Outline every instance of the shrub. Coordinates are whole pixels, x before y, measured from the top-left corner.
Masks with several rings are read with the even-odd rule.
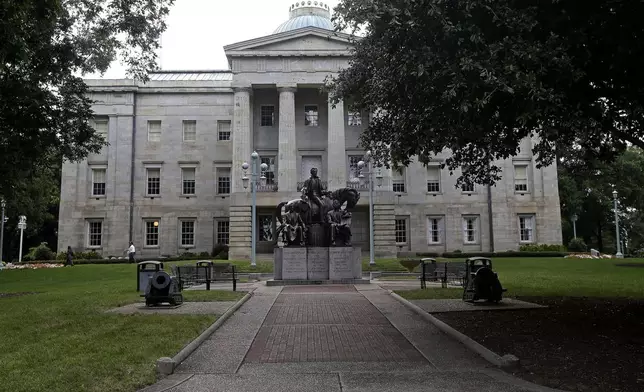
[[[198,255],[199,258],[204,258],[204,259],[212,257],[211,256],[209,252],[200,252]]]
[[[399,261],[401,265],[405,267],[410,273],[413,272],[416,267],[420,264],[420,260],[416,259],[404,259]]]
[[[213,247],[212,256],[213,257],[218,259],[222,258],[218,257],[222,252],[226,252],[226,260],[227,258],[227,254],[229,250],[229,246],[220,242]]]
[[[558,244],[524,244],[526,245],[521,245],[519,250],[522,252],[544,252],[542,251],[551,252],[565,252],[566,248],[562,245]]]
[[[31,247],[27,255],[23,258],[28,261],[33,261],[50,260],[55,259],[56,255],[48,246],[46,242],[42,242],[41,244],[35,247]]]
[[[217,255],[216,259],[221,260],[228,260],[228,250],[224,250]]]
[[[460,253],[454,252],[443,253],[441,257],[448,258],[467,258],[480,256],[481,257],[486,257],[490,258],[499,257],[564,257],[568,253],[562,252],[553,252],[549,251],[533,252],[507,251],[498,253],[486,252]]]
[[[585,252],[589,249],[588,248],[586,244],[582,238],[573,238],[568,244],[568,250],[572,252]]]

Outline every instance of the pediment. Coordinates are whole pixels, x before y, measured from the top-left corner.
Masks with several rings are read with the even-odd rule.
[[[268,55],[285,54],[291,53],[305,56],[309,54],[313,55],[326,54],[348,55],[351,45],[349,40],[350,36],[346,34],[335,32],[313,27],[309,27],[300,29],[276,34],[234,44],[224,47],[227,56],[237,56],[260,55],[264,54]]]

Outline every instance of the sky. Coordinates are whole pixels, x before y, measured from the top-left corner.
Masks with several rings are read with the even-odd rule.
[[[252,0],[232,1],[210,0],[176,0],[166,20],[167,28],[161,39],[161,48],[158,61],[162,70],[187,70],[228,69],[228,63],[223,50],[223,46],[246,40],[269,35],[282,23],[288,20],[290,6],[300,0]],[[124,78],[126,69],[120,62],[115,62],[102,78]],[[339,0],[324,0],[332,8],[338,4]],[[102,77],[98,74],[86,76],[91,78]]]

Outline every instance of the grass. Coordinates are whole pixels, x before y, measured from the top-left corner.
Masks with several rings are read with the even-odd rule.
[[[504,287],[508,289],[507,295],[511,297],[519,296],[607,297],[620,298],[644,298],[644,268],[636,268],[618,267],[614,265],[620,262],[613,259],[576,259],[554,258],[498,258],[493,260],[493,268],[499,275],[500,280]],[[400,295],[409,299],[462,298],[462,289],[448,288],[444,289],[440,288],[434,289],[430,288],[425,290],[395,291]],[[644,263],[644,259],[628,259],[627,262]]]
[[[3,390],[24,391],[48,390],[53,391],[132,391],[155,382],[155,360],[163,356],[172,356],[217,319],[216,315],[124,315],[103,313],[107,309],[143,300],[136,291],[135,265],[81,265],[71,268],[0,271],[0,292],[36,292],[38,294],[0,298],[0,330],[3,336],[0,340],[0,362],[2,366],[0,381]],[[224,291],[184,291],[185,301],[231,301],[240,298],[243,294]]]

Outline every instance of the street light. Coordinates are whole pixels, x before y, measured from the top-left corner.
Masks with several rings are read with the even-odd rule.
[[[20,229],[20,235],[19,256],[19,264],[22,260],[23,237],[24,230],[26,229],[26,216],[22,215],[19,218],[18,228]]]
[[[619,231],[618,213],[617,206],[617,192],[615,189],[612,193],[614,201],[615,224],[616,230],[616,241],[617,249],[616,258],[623,258],[623,255],[621,251],[621,247]]]
[[[6,202],[4,198],[0,199],[1,214],[0,227],[0,261],[4,260],[3,259],[3,254],[4,234],[5,214]]]
[[[576,227],[576,222],[578,218],[577,214],[573,214],[571,218],[573,225],[573,229],[574,237],[576,240],[577,236]]]
[[[251,155],[251,179],[246,175],[250,165],[245,161],[242,165],[242,181],[244,189],[247,189],[250,181],[252,197],[251,226],[251,266],[256,267],[256,190],[258,183],[257,177],[261,174],[260,178],[260,182],[263,186],[266,181],[265,173],[268,168],[268,164],[262,163],[260,166],[260,173],[257,172],[257,164],[259,160],[259,155],[255,150]]]
[[[382,184],[383,176],[379,167],[376,173],[373,169],[371,150],[370,150],[365,153],[366,163],[362,160],[358,162],[359,175],[358,177],[361,181],[365,177],[362,170],[365,166],[365,164],[368,165],[368,170],[366,173],[368,176],[369,196],[369,211],[370,233],[370,260],[369,264],[372,266],[375,265],[374,250],[374,217],[373,208],[374,200],[373,191],[374,193],[373,179],[375,173],[378,184],[379,188]]]

